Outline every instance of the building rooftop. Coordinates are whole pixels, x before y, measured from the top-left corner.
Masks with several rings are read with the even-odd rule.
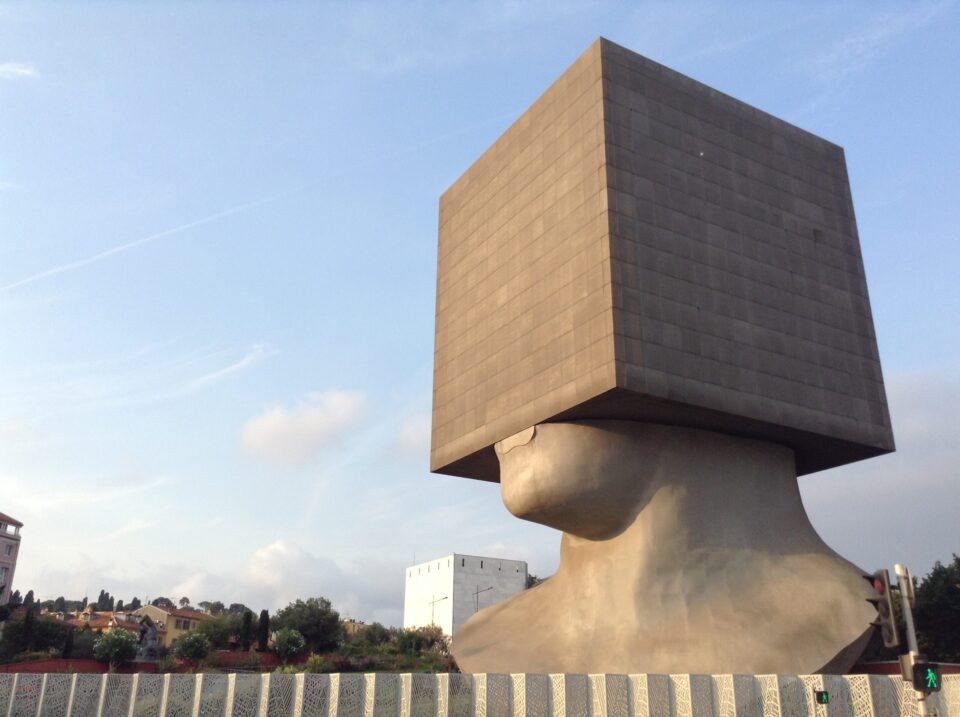
[[[5,523],[17,527],[23,527],[23,523],[19,521],[4,513],[0,512],[0,523]]]

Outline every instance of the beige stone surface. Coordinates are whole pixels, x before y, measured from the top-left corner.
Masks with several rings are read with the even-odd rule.
[[[465,672],[612,673],[810,673],[823,670],[842,673],[856,662],[877,614],[868,601],[874,592],[859,570],[825,545],[808,521],[799,493],[792,450],[782,446],[700,430],[624,421],[582,421],[541,424],[498,446],[503,501],[515,515],[563,530],[560,570],[541,585],[475,615],[453,638],[453,654]]]
[[[494,481],[500,478],[493,444],[535,424],[556,420],[620,418],[701,428],[775,442],[792,448],[801,474],[894,450],[893,441],[844,158],[841,148],[607,41],[599,39],[442,196],[440,206],[431,470]]]

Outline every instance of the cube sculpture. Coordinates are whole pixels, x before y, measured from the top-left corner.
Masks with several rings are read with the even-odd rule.
[[[892,451],[894,445],[843,151],[837,146],[605,40],[597,40],[442,196],[440,206],[431,471],[497,482],[499,469],[493,446],[498,441],[539,423],[580,419],[622,419],[704,429],[772,442],[794,449],[798,474],[810,473]]]

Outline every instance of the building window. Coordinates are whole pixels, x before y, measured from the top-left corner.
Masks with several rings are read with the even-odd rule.
[[[13,546],[11,545],[6,545],[5,548],[5,555],[7,556],[11,556],[13,552]]]
[[[8,572],[8,568],[6,567],[0,567],[0,580],[5,580]]]
[[[484,561],[482,560],[481,559],[480,564],[481,570],[484,566]]]
[[[463,557],[461,560],[461,567],[465,567],[465,560]]]

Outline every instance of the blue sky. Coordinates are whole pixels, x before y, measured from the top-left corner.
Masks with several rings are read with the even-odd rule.
[[[800,479],[814,525],[836,550],[868,570],[903,561],[920,574],[960,549],[960,393],[958,208],[960,7],[956,2],[551,3],[132,3],[0,5],[0,508],[26,523],[15,587],[41,595],[185,596],[275,608],[298,596],[325,595],[353,618],[401,622],[403,566],[454,551],[526,559],[540,576],[557,568],[559,533],[509,517],[495,485],[430,475],[427,468],[438,197],[598,35],[613,40],[845,147],[899,453]]]

